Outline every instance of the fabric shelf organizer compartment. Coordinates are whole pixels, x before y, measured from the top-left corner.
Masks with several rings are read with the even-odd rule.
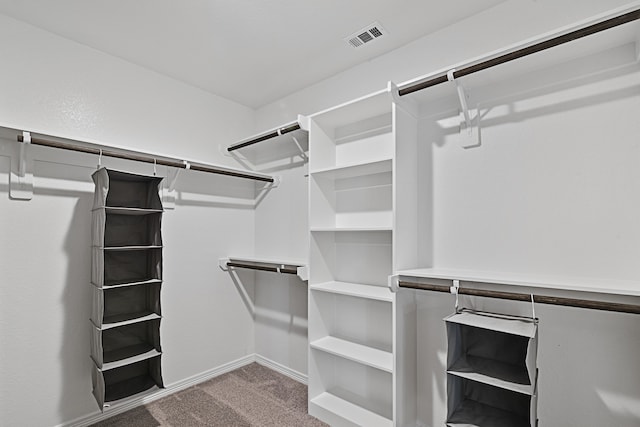
[[[163,211],[160,195],[161,177],[139,175],[101,168],[92,175],[95,186],[94,203],[92,213],[92,286],[93,300],[91,318],[91,357],[94,363],[92,373],[93,393],[102,411],[114,402],[157,387],[162,388],[160,330],[161,310],[160,295],[162,280],[162,252],[161,219]]]
[[[537,423],[537,370],[536,366],[537,348],[537,322],[533,319],[489,313],[477,312],[464,309],[445,318],[448,344],[447,367],[447,426],[454,427],[470,426],[515,427],[535,427]]]

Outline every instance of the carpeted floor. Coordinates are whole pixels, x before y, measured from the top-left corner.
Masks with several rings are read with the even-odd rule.
[[[325,424],[307,414],[307,386],[256,363],[251,364],[158,400],[105,420],[93,425],[100,427],[153,427],[157,426],[188,427],[218,426],[231,427],[268,426],[323,427]]]

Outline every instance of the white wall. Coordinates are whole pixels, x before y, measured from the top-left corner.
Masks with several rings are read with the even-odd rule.
[[[508,0],[474,16],[410,43],[385,55],[380,56],[292,94],[257,110],[256,124],[259,129],[271,127],[294,119],[297,114],[307,115],[386,87],[388,80],[398,84],[449,66],[519,42],[630,3],[628,0],[587,0],[578,2],[571,0]]]
[[[3,228],[0,249],[0,425],[52,426],[99,412],[91,393],[89,346],[90,280],[90,212],[93,188],[90,175],[97,165],[96,157],[33,146],[35,193],[32,201],[10,200],[8,193],[10,162],[16,144],[15,137],[0,140],[0,222]],[[204,161],[236,165],[231,159],[218,155],[218,144],[225,145],[253,131],[252,110],[0,15],[0,125]],[[255,231],[254,182],[193,172],[182,172],[178,185],[177,209],[166,212],[163,218],[164,266],[162,338],[164,379],[167,386],[235,360],[254,352],[254,328],[249,299],[253,298],[252,278],[243,281],[249,300],[245,301],[227,273],[218,270],[217,259],[232,253],[253,252]],[[153,167],[104,158],[103,165],[149,174]]]

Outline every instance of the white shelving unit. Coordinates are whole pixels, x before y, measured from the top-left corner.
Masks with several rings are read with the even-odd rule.
[[[405,229],[416,226],[417,209],[414,202],[405,200],[398,202],[401,193],[396,190],[399,183],[415,186],[416,177],[406,178],[415,171],[415,138],[408,138],[408,147],[400,147],[399,139],[403,134],[397,123],[408,120],[410,125],[402,128],[415,133],[416,123],[407,109],[396,104],[394,96],[395,89],[390,85],[386,89],[311,116],[309,121],[310,155],[309,193],[310,263],[309,290],[309,414],[333,425],[394,426],[401,417],[397,399],[407,394],[396,388],[397,376],[402,374],[397,358],[397,349],[405,344],[405,332],[395,319],[397,299],[386,287],[387,277],[399,266],[409,268],[417,263],[413,258],[406,259],[396,252],[399,240],[411,235]],[[395,166],[400,156],[407,167],[399,172]],[[399,203],[408,209],[401,214],[394,209]],[[404,247],[411,247],[412,241],[402,241]]]

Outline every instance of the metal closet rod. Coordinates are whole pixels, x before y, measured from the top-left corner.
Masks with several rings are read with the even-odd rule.
[[[283,273],[297,275],[297,267],[290,268],[284,267],[275,267],[271,266],[263,265],[250,264],[232,261],[230,261],[225,264],[229,267],[243,268],[257,270],[266,271],[270,272]]]
[[[455,70],[452,74],[455,79],[527,56],[562,44],[588,36],[614,27],[640,19],[640,8],[632,11],[588,26],[532,45],[479,63]],[[447,73],[433,78],[411,85],[399,89],[399,95],[402,96],[447,82],[448,78]]]
[[[573,307],[616,312],[636,314],[640,314],[640,306],[638,305],[569,298],[561,297],[556,297],[534,294],[533,299],[535,303]],[[465,288],[460,287],[457,294],[518,301],[531,302],[532,295],[519,293]],[[438,285],[399,280],[398,287],[446,293],[451,293],[450,287],[446,285]]]
[[[186,169],[187,165],[183,160],[169,159],[165,157],[157,158],[149,154],[137,154],[127,153],[110,149],[103,149],[60,142],[37,137],[31,137],[31,144],[55,148],[116,158],[160,165]],[[274,182],[274,178],[262,175],[258,175],[209,166],[194,164],[189,163],[189,169],[202,172],[217,174],[272,183]],[[24,141],[23,135],[18,135],[16,139],[20,142]]]
[[[246,141],[234,144],[228,147],[227,150],[229,152],[252,145],[272,138],[301,129],[299,122],[294,124],[279,128],[267,134],[256,137]]]

